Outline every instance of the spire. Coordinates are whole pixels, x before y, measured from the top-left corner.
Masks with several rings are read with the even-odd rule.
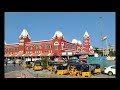
[[[23,37],[29,37],[27,38],[31,39],[26,29],[23,29],[23,30],[20,36],[19,35],[19,39],[21,37],[25,38]]]
[[[83,37],[88,36],[89,38],[89,35],[87,31],[86,30],[83,36]]]

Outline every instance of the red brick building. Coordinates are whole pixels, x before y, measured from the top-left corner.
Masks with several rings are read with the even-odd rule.
[[[66,40],[65,39],[62,33],[63,32],[57,31],[56,31],[52,38],[53,39],[48,40],[36,41],[31,42],[31,38],[26,29],[23,29],[23,30],[20,36],[19,37],[19,43],[13,44],[7,44],[5,41],[5,58],[20,58],[18,57],[22,58],[25,57],[25,58],[29,57],[33,57],[33,58],[37,57],[38,58],[43,56],[47,56],[52,57],[56,56],[60,58],[62,56],[70,54],[73,55],[77,52],[77,53],[84,54],[84,53],[89,54],[93,54],[94,52],[92,46],[90,46],[90,37],[87,31],[85,33],[83,36],[83,46],[81,42],[82,41],[79,41],[75,39],[72,40],[72,42],[70,42]]]

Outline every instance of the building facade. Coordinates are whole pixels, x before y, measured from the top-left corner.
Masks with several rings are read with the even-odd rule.
[[[79,41],[75,39],[72,40],[72,42],[70,42],[66,40],[65,39],[61,31],[56,31],[52,38],[53,39],[48,40],[36,41],[31,41],[31,38],[26,29],[23,29],[23,30],[19,37],[19,42],[14,44],[7,44],[5,41],[5,49],[4,47],[5,51],[5,58],[15,58],[22,57],[20,58],[26,57],[24,58],[29,57],[40,57],[44,56],[55,57],[55,56],[61,58],[63,54],[69,54],[74,55],[76,52],[82,54],[86,53],[87,54],[93,54],[94,52],[93,48],[94,47],[90,46],[90,37],[87,31],[85,33],[83,36],[83,45],[82,45],[81,41]]]

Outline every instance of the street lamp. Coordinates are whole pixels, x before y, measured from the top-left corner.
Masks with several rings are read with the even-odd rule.
[[[100,18],[100,25],[101,29],[100,27],[101,31],[101,38],[102,40],[103,35],[102,34],[102,17],[98,17]],[[104,57],[104,53],[103,44],[103,40],[100,41],[102,41],[102,47],[103,55]]]

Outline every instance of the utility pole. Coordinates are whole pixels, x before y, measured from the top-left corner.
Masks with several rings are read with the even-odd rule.
[[[103,43],[102,36],[103,38],[102,31],[102,17],[98,17],[100,18],[100,25],[101,35],[102,47],[103,56],[104,56],[104,52]]]

